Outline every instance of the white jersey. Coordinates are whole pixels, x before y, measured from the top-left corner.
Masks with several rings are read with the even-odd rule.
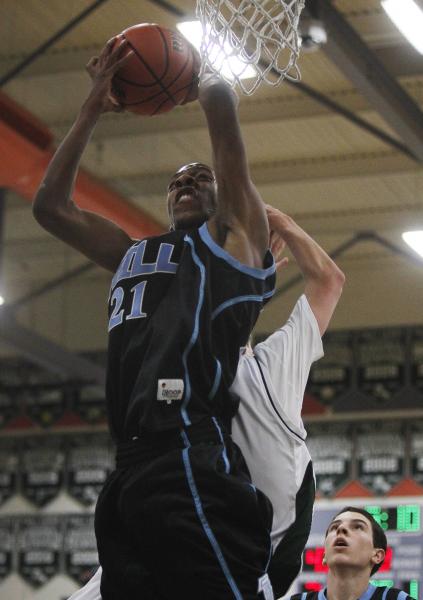
[[[273,555],[269,570],[276,597],[283,595],[299,571],[301,564],[301,555],[307,539],[311,522],[311,511],[314,498],[314,479],[310,455],[305,444],[306,435],[301,416],[303,397],[311,365],[316,360],[324,356],[318,324],[305,295],[301,295],[286,324],[254,348],[254,354],[241,353],[238,369],[231,390],[240,400],[239,410],[232,422],[232,437],[241,449],[249,468],[253,484],[267,495],[273,506],[274,515],[271,535]],[[73,594],[69,600],[101,600],[100,589],[101,567],[85,587]]]
[[[312,363],[324,355],[318,324],[305,295],[301,295],[286,324],[254,348],[254,355],[242,354],[231,391],[239,395],[240,403],[238,413],[232,421],[232,437],[241,449],[249,469],[254,485],[265,493],[271,501],[274,511],[272,531],[272,543],[274,550],[295,518],[295,501],[311,458],[305,443],[306,433],[301,416],[304,392]]]

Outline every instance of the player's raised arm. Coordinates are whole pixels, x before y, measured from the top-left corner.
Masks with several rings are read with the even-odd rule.
[[[103,112],[118,110],[120,106],[111,98],[111,81],[115,72],[127,59],[129,55],[122,57],[126,42],[122,42],[113,48],[114,38],[105,47],[99,57],[93,58],[86,67],[93,81],[92,88],[79,113],[73,126],[55,153],[33,202],[33,213],[37,221],[48,231],[60,239],[81,252],[100,266],[112,271],[116,269],[122,257],[132,242],[128,235],[114,223],[96,214],[79,209],[74,202],[72,197],[81,157],[89,141],[98,119]]]
[[[275,239],[273,243],[277,243],[277,236],[283,239],[293,255],[303,275],[305,282],[305,293],[311,308],[316,318],[321,335],[325,332],[341,295],[345,278],[344,274],[323,249],[300,227],[295,223],[293,219],[274,208],[268,205],[266,207],[270,229]]]
[[[260,196],[251,180],[245,148],[238,119],[237,98],[235,94],[225,82],[213,76],[201,82],[199,90],[199,100],[207,119],[213,152],[213,160],[217,184],[218,204],[216,215],[209,221],[209,231],[216,241],[241,262],[254,267],[262,267],[264,255],[268,246],[268,226],[264,204]]]

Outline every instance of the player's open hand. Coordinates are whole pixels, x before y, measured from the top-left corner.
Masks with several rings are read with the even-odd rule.
[[[112,79],[115,74],[125,63],[134,52],[127,52],[128,47],[126,39],[115,36],[109,40],[98,57],[92,57],[85,67],[90,76],[92,81],[92,88],[86,102],[88,104],[101,112],[108,112],[113,111],[118,112],[124,109],[113,95],[112,90]]]
[[[286,247],[286,243],[278,232],[271,230],[270,229],[269,246],[270,250],[274,258],[275,262],[275,266],[278,271],[286,267],[289,261],[288,257],[283,257],[283,253]]]

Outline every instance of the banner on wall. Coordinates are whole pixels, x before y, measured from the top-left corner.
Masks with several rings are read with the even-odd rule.
[[[316,398],[323,404],[331,404],[338,398],[343,396],[348,392],[351,385],[352,366],[353,362],[352,347],[352,336],[351,332],[333,332],[325,335],[324,340],[324,357],[313,365],[310,374],[309,381],[307,387],[307,392]]]
[[[318,425],[310,425],[306,428],[308,432],[307,443],[313,462],[316,479],[316,491],[323,496],[332,496],[337,490],[348,482],[351,477],[352,453],[352,446],[351,427],[344,424],[334,424],[326,425],[320,424]]]
[[[423,327],[414,327],[412,334],[412,385],[423,394]]]
[[[410,440],[410,453],[411,473],[411,477],[419,484],[423,485],[423,423],[415,423],[411,425]]]
[[[90,424],[105,422],[107,420],[106,411],[106,406],[104,390],[99,388],[99,386],[85,386],[82,388],[75,391],[73,398],[73,411],[80,416],[83,421]]]
[[[41,508],[57,496],[63,484],[64,478],[64,468],[65,458],[63,440],[58,436],[44,437],[39,436],[25,439],[21,448],[21,484],[22,494],[32,502]]]
[[[12,570],[13,558],[13,554],[15,546],[15,529],[16,521],[12,518],[0,518],[0,582],[10,574]]]
[[[8,439],[0,440],[0,506],[17,492],[17,475],[19,459],[17,444],[16,442]]]
[[[36,516],[32,517],[19,517],[17,524],[18,571],[22,578],[35,587],[40,587],[59,572],[60,568],[60,553],[62,548],[63,540],[62,524],[63,517],[41,516]]]
[[[404,458],[405,452],[404,433],[401,424],[388,422],[384,423],[364,423],[357,426],[357,446],[358,478],[361,483],[373,491],[375,495],[386,495],[392,487],[405,477],[405,462]]]
[[[81,435],[77,436],[72,436],[67,451],[67,488],[69,495],[75,498],[83,504],[89,506],[95,503],[99,493],[102,488],[107,477],[114,468],[114,454],[111,445],[110,437],[106,434],[102,435]]]
[[[359,357],[358,386],[361,392],[370,397],[382,410],[405,386],[406,337],[405,329],[380,329],[359,332],[358,337]]]
[[[64,389],[55,387],[36,387],[27,391],[25,397],[26,414],[30,417],[30,419],[42,427],[50,427],[61,418],[65,411],[66,405],[66,395]]]
[[[14,395],[10,391],[4,390],[0,390],[0,428],[6,426],[12,420],[17,417],[19,413],[21,408],[19,403]]]
[[[65,520],[64,541],[65,569],[67,573],[81,585],[84,585],[92,575],[94,569],[98,567],[98,558],[96,541],[94,531],[94,516],[68,515]]]

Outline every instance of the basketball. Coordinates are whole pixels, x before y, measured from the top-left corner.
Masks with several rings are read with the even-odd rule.
[[[133,54],[114,76],[112,84],[112,92],[116,99],[125,109],[136,113],[150,116],[169,111],[175,106],[190,100],[190,94],[198,83],[198,75],[200,67],[200,56],[194,47],[178,32],[154,24],[142,23],[126,29],[118,36],[116,44],[123,37],[128,41],[127,54],[132,50]]]

